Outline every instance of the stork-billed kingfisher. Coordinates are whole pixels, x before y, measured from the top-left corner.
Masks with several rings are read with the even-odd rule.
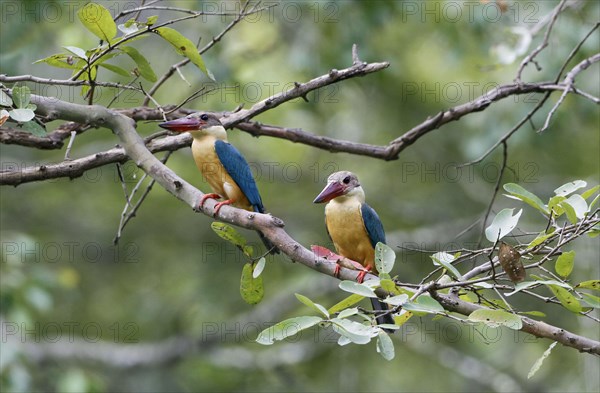
[[[375,265],[375,247],[378,242],[386,243],[384,228],[380,219],[375,210],[365,203],[365,194],[356,175],[347,171],[342,171],[331,174],[328,178],[326,186],[313,202],[318,203],[328,202],[325,208],[325,221],[327,231],[339,255],[359,263],[366,269],[359,274],[358,280],[362,281],[367,271],[377,272]],[[377,299],[371,298],[373,309],[377,311],[388,310],[387,306]],[[393,319],[390,314],[377,318],[377,323],[394,323]]]
[[[249,166],[247,162],[238,150],[227,141],[227,133],[219,119],[215,114],[198,112],[179,119],[168,121],[158,125],[170,131],[183,132],[189,132],[193,138],[191,149],[196,165],[214,192],[205,194],[199,202],[200,209],[208,198],[226,198],[215,206],[215,216],[222,206],[229,204],[242,209],[262,213],[266,213],[257,187]],[[279,253],[278,249],[260,232],[258,232],[261,239],[271,253]]]

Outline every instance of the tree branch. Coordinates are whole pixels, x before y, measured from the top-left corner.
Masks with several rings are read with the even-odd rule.
[[[552,13],[549,20],[548,26],[542,41],[530,54],[523,59],[518,69],[516,78],[514,82],[521,83],[521,76],[524,69],[529,63],[534,62],[539,70],[542,70],[535,62],[535,58],[548,44],[550,35],[553,27],[560,13],[563,9],[567,1],[565,0],[561,0],[559,4],[555,8]]]
[[[43,78],[30,75],[8,76],[5,74],[0,74],[0,82],[6,83],[27,82],[33,82],[48,85],[77,86],[91,86],[92,84],[87,80],[63,80],[47,78]],[[96,86],[117,88],[118,89],[126,89],[139,91],[140,89],[134,86],[124,85],[119,83],[109,82],[94,82],[93,84]]]
[[[39,113],[68,120],[95,125],[102,125],[111,129],[119,138],[127,155],[143,170],[166,190],[193,208],[204,194],[186,182],[158,160],[146,147],[142,139],[135,130],[135,121],[117,112],[96,105],[92,106],[79,105],[33,95],[32,100],[37,106]],[[216,217],[218,220],[248,229],[259,230],[289,258],[319,272],[334,277],[337,263],[317,257],[310,251],[297,242],[283,229],[284,223],[279,219],[270,215],[246,211],[229,206],[223,206]],[[600,343],[539,321],[523,317],[524,324],[521,330],[537,336],[554,340],[583,352],[600,354]],[[432,290],[432,294],[447,310],[466,315],[483,306],[465,302],[450,295],[439,294]],[[340,267],[338,278],[348,280],[355,280],[360,272]],[[209,199],[201,212],[213,218],[216,201]],[[367,279],[376,277],[368,274]]]
[[[547,116],[543,126],[538,132],[538,134],[546,130],[549,126],[551,118],[558,108],[562,103],[566,97],[569,92],[574,88],[575,79],[576,75],[584,71],[591,65],[596,62],[600,61],[600,53],[598,53],[584,60],[578,64],[569,72],[565,78],[565,83],[564,83],[567,87],[561,95],[559,99],[549,112]],[[591,98],[592,102],[595,99]]]
[[[537,337],[549,339],[560,343],[565,346],[574,348],[582,352],[598,355],[600,355],[600,342],[581,336],[560,328],[553,326],[542,321],[538,321],[527,317],[521,316],[523,324],[521,331],[531,334]],[[461,300],[458,296],[440,294],[432,291],[432,295],[447,311],[456,312],[463,315],[469,315],[476,310],[487,308],[483,306]]]
[[[492,103],[513,95],[559,91],[566,91],[567,86],[550,82],[504,85],[496,88],[472,101],[441,112],[432,118],[427,119],[387,145],[383,146],[359,143],[320,136],[306,131],[263,124],[247,120],[282,103],[302,96],[315,89],[349,78],[359,76],[385,68],[389,63],[359,64],[334,73],[338,76],[323,75],[304,84],[299,84],[289,91],[272,96],[258,103],[249,109],[233,113],[223,111],[221,121],[226,128],[234,127],[256,136],[269,136],[304,144],[333,152],[343,152],[387,160],[395,160],[403,150],[429,132],[469,114],[484,110]],[[62,177],[75,178],[80,176],[88,170],[108,164],[127,161],[127,157],[122,149],[116,148],[79,159],[55,164],[9,170],[0,173],[0,185],[13,185]],[[175,136],[169,136],[149,143],[148,148],[153,152],[178,150],[191,144],[191,137],[187,134]],[[162,120],[161,110],[145,107],[122,109],[118,111],[136,121],[147,120]],[[181,109],[172,113],[171,117],[180,117],[195,112],[190,109]],[[23,138],[17,136],[10,138],[11,142],[28,146]],[[62,132],[47,138],[68,138],[70,133]],[[57,146],[51,141],[47,141],[45,146]],[[569,93],[579,93],[574,87]],[[50,113],[47,120],[56,119]],[[9,140],[9,137],[3,137],[0,141]],[[502,140],[511,135],[517,127]],[[524,119],[528,119],[534,111]],[[66,128],[72,129],[75,125]]]

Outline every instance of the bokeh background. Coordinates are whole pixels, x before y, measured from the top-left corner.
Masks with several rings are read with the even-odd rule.
[[[375,352],[375,344],[338,347],[334,333],[316,329],[268,348],[253,342],[260,330],[284,318],[312,313],[293,297],[297,291],[328,307],[345,297],[335,281],[279,256],[269,258],[264,274],[265,300],[254,307],[244,303],[239,294],[239,281],[244,259],[233,246],[220,240],[210,229],[211,219],[190,209],[159,187],[155,187],[116,247],[112,244],[125,200],[114,164],[93,170],[74,180],[63,179],[1,188],[1,382],[3,391],[141,392],[288,391],[598,391],[600,384],[599,359],[558,345],[537,374],[528,381],[527,372],[551,342],[508,331],[463,325],[451,320],[414,317],[394,338],[396,358],[388,362]],[[160,104],[177,104],[203,85],[220,89],[185,106],[205,110],[232,110],[241,103],[247,107],[293,84],[351,65],[351,46],[356,43],[363,62],[390,61],[389,69],[361,78],[348,80],[308,95],[309,102],[298,99],[258,116],[259,122],[303,129],[317,134],[371,144],[385,144],[439,111],[474,99],[496,85],[513,82],[520,59],[518,28],[533,29],[556,5],[557,1],[495,1],[284,2],[239,24],[203,57],[217,80],[216,86],[191,65],[181,70],[190,85],[176,75],[154,96]],[[398,257],[394,272],[405,282],[418,282],[434,268],[427,254],[400,247],[435,251],[477,247],[481,225],[462,233],[483,215],[492,195],[503,154],[499,149],[479,164],[456,170],[456,165],[478,158],[540,101],[540,94],[510,98],[428,134],[391,162],[341,153],[336,154],[283,140],[230,131],[230,139],[252,164],[267,210],[285,221],[288,232],[304,245],[329,244],[323,223],[323,206],[311,204],[333,170],[356,171],[366,191],[368,203],[378,211]],[[539,113],[508,142],[509,167],[502,182],[517,182],[547,201],[555,188],[571,180],[584,179],[591,187],[599,183],[600,116],[597,106],[580,97],[568,96],[543,135],[536,132],[557,97],[556,92]],[[76,11],[84,2],[2,1],[0,47],[1,74],[67,78],[68,71],[32,62],[63,50],[62,46],[94,47],[98,42],[77,20]],[[600,2],[576,1],[559,17],[547,48],[537,58],[542,70],[527,66],[524,81],[553,80],[571,50],[600,18]],[[598,324],[527,296],[512,299],[518,309],[544,311],[548,322],[598,340]],[[44,151],[0,144],[2,169],[62,161],[65,151]],[[577,253],[573,282],[599,277],[600,241],[584,237],[571,244]],[[159,76],[181,58],[160,37],[147,37],[132,44],[147,57]],[[203,46],[233,18],[217,16],[186,21],[172,26]],[[118,139],[104,128],[78,135],[70,156],[77,158],[113,147]],[[171,156],[167,165],[202,190],[209,190],[197,172],[188,148]],[[520,230],[539,232],[546,224],[535,210],[499,195],[492,214],[505,207],[524,207]],[[159,5],[205,10],[238,11],[238,2],[168,1]],[[82,103],[79,89],[28,84],[33,92]],[[577,78],[577,84],[596,96],[600,95],[598,64]],[[594,33],[573,60],[573,65],[599,50],[599,32]],[[118,108],[139,106],[143,97],[123,93],[112,106]],[[127,187],[132,188],[143,174],[130,163],[123,166]],[[114,15],[139,3],[134,1],[102,1]],[[159,130],[155,123],[139,123],[138,132],[145,137]],[[182,14],[166,11],[144,12],[141,16],[160,15],[159,23]],[[104,88],[98,103],[107,104],[116,93]],[[125,81],[103,69],[99,80]],[[528,51],[540,42],[544,29],[534,37]],[[250,241],[259,244],[255,233],[244,231]],[[104,353],[92,362],[86,352]],[[114,64],[132,68],[123,58]]]

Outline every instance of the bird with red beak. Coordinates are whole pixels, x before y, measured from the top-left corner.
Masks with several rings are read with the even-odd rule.
[[[386,243],[385,232],[381,221],[375,210],[365,203],[365,194],[357,177],[353,172],[341,171],[330,175],[324,188],[315,199],[314,203],[328,203],[325,207],[325,220],[327,232],[331,239],[338,254],[353,261],[358,262],[363,269],[357,278],[360,283],[368,271],[378,273],[375,264],[375,247],[378,242]],[[379,311],[388,310],[387,306],[376,298],[371,298],[373,309]],[[390,314],[385,314],[377,319],[378,323],[394,323]]]
[[[175,132],[189,132],[193,138],[191,149],[197,167],[211,187],[213,192],[204,195],[197,206],[201,209],[208,198],[226,199],[215,206],[215,216],[223,205],[230,205],[243,209],[260,213],[266,213],[263,203],[248,163],[237,149],[227,141],[227,133],[218,116],[212,113],[204,112],[198,112],[179,119],[168,121],[158,125],[163,128]],[[278,253],[279,249],[259,232],[262,241],[271,253]]]

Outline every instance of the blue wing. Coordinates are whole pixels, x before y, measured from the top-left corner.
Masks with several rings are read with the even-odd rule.
[[[361,212],[364,224],[368,234],[371,243],[373,247],[379,242],[386,244],[385,232],[381,221],[375,210],[365,203],[363,203],[361,207]]]
[[[215,143],[215,150],[218,157],[227,172],[240,188],[256,212],[264,213],[264,207],[257,187],[248,163],[238,150],[233,145],[218,139]]]

